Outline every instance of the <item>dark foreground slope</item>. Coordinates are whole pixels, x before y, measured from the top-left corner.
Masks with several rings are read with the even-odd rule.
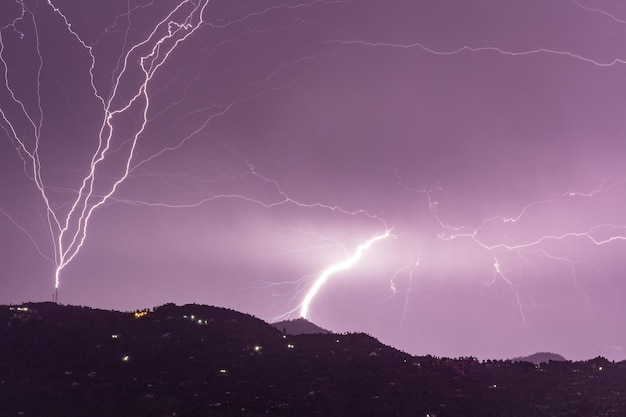
[[[16,307],[0,306],[0,416],[278,416],[510,416],[626,416],[626,363],[611,363],[601,358],[584,362],[552,362],[538,366],[525,362],[479,362],[472,358],[454,359],[411,356],[381,344],[365,334],[314,334],[290,336],[253,317],[222,308],[194,305],[181,306],[164,305],[138,318],[133,314],[43,303]]]

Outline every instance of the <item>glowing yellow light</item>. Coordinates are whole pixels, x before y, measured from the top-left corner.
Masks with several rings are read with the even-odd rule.
[[[122,361],[127,362],[129,361],[129,356],[127,355],[122,357]]]
[[[140,318],[145,316],[149,313],[146,311],[138,311],[134,313],[134,317],[136,318]]]

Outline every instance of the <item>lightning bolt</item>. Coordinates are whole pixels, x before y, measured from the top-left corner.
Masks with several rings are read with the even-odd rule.
[[[300,317],[309,318],[309,307],[315,296],[323,285],[330,277],[338,272],[348,269],[355,265],[362,257],[365,252],[376,242],[387,238],[391,236],[391,230],[387,229],[384,233],[373,237],[364,243],[358,246],[352,256],[345,260],[336,264],[332,265],[323,271],[315,281],[306,294],[302,302],[300,310]]]
[[[623,20],[618,18],[614,15],[604,10],[596,8],[593,8],[585,6],[578,1],[576,0],[572,0],[572,2],[582,9],[586,11],[599,14],[607,17],[615,22],[620,23],[626,24],[626,20]]]
[[[129,175],[139,138],[146,128],[150,103],[148,92],[150,82],[178,45],[192,35],[204,22],[204,13],[209,1],[182,1],[167,13],[140,42],[136,43],[125,52],[118,63],[110,92],[107,97],[97,88],[94,73],[97,64],[93,49],[73,28],[66,15],[52,1],[48,0],[47,4],[63,23],[68,31],[88,55],[90,61],[89,72],[90,85],[101,106],[102,117],[98,137],[98,146],[92,156],[87,175],[83,178],[74,200],[70,203],[68,212],[63,216],[51,202],[48,188],[42,174],[42,164],[39,152],[44,118],[42,107],[41,78],[44,65],[35,13],[24,1],[17,1],[21,9],[20,15],[0,30],[0,60],[5,87],[16,107],[14,110],[27,120],[35,144],[30,145],[12,120],[6,107],[0,108],[0,120],[22,159],[28,176],[32,179],[45,206],[46,222],[54,248],[54,287],[58,290],[61,273],[80,251],[87,236],[88,225],[95,210],[107,202]],[[17,24],[23,21],[31,24],[34,35],[35,48],[38,61],[36,80],[36,107],[29,110],[29,106],[19,95],[11,81],[8,59],[5,53],[5,29],[12,29],[23,39],[25,34],[17,29]],[[99,168],[111,154],[122,150],[126,151],[116,177],[109,185],[98,186],[103,180]],[[116,149],[112,149],[118,130],[122,130],[123,114],[131,113],[139,117],[138,128]],[[104,188],[103,192],[96,193],[96,188]]]
[[[548,199],[532,202],[522,207],[515,216],[496,216],[483,220],[478,227],[465,226],[453,226],[445,223],[438,212],[438,202],[432,198],[431,192],[443,190],[438,186],[427,191],[429,208],[434,218],[442,231],[436,236],[443,241],[451,241],[459,239],[466,239],[491,255],[493,260],[493,278],[487,285],[493,284],[496,279],[501,279],[509,286],[516,302],[522,321],[526,321],[524,308],[518,285],[508,275],[503,269],[501,258],[502,253],[513,253],[518,255],[520,259],[524,259],[526,254],[538,254],[550,260],[564,262],[569,266],[573,284],[582,294],[590,311],[592,302],[577,279],[576,264],[587,264],[587,262],[577,262],[563,255],[556,255],[552,253],[555,249],[546,246],[551,243],[560,244],[573,240],[585,240],[594,246],[599,247],[620,242],[626,240],[626,226],[618,224],[607,223],[595,224],[585,229],[549,234],[540,234],[535,237],[527,237],[523,239],[517,239],[505,234],[498,236],[492,230],[497,227],[521,223],[529,216],[540,208],[560,202],[571,202],[582,199],[592,199],[624,183],[624,179],[611,182],[609,178],[604,178],[599,187],[589,192],[572,191],[554,194]],[[599,276],[603,276],[600,270]]]

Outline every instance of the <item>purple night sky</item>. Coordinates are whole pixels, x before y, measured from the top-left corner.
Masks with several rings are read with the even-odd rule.
[[[600,355],[616,361],[626,359],[626,163],[626,3],[617,0],[443,1],[398,2],[374,0],[285,2],[273,1],[143,0],[73,1],[15,0],[0,4],[0,265],[0,304],[51,300],[59,270],[59,302],[128,311],[172,302],[209,304],[232,308],[270,321],[298,317],[303,298],[325,268],[349,258],[366,241],[391,229],[391,236],[374,243],[354,267],[330,276],[310,303],[309,318],[332,331],[363,331],[409,353],[503,359],[548,350],[578,361]]]

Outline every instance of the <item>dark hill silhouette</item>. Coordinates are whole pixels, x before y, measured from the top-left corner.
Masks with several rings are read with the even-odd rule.
[[[512,417],[578,415],[626,416],[626,362],[613,363],[599,357],[585,362],[551,362],[537,366],[528,362],[492,361],[479,362],[474,357],[454,359],[412,356],[387,346],[367,334],[313,334],[289,335],[254,317],[231,310],[200,305],[177,306],[169,304],[136,314],[46,303],[32,303],[21,306],[0,306],[0,416],[90,417],[131,416],[342,416],[456,416]]]
[[[551,361],[566,361],[566,359],[561,355],[553,353],[547,352],[540,352],[524,357],[518,357],[511,360],[516,361],[523,361],[532,363],[538,365],[542,363],[548,363]]]
[[[296,318],[298,319],[286,320],[282,321],[271,324],[276,328],[284,333],[291,335],[312,334],[327,334],[331,332],[318,326],[315,324],[303,318]]]

